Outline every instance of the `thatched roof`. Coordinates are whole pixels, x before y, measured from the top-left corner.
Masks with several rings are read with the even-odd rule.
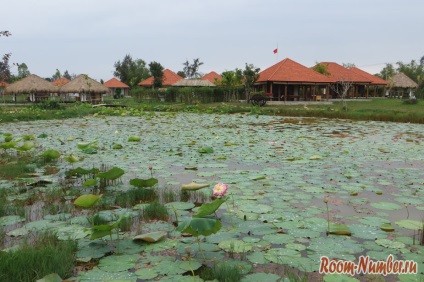
[[[7,83],[2,81],[1,81],[0,82],[0,87],[5,87],[10,84]]]
[[[58,87],[54,85],[50,82],[36,75],[32,74],[24,78],[5,87],[5,94],[30,93],[57,93],[59,89]]]
[[[394,87],[405,88],[417,88],[418,86],[419,85],[410,78],[403,73],[397,73],[399,74],[395,74],[391,80],[393,84]]]
[[[109,88],[105,86],[84,74],[82,74],[77,76],[77,77],[66,84],[60,87],[59,92],[62,93],[87,93],[91,94],[98,93],[96,94],[108,93],[110,92]]]
[[[172,86],[191,87],[211,87],[215,86],[213,83],[208,80],[194,79],[183,79],[173,84]]]

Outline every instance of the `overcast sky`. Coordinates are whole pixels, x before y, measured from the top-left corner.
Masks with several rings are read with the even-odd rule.
[[[31,73],[50,78],[58,68],[63,73],[66,69],[71,74],[87,74],[94,79],[106,81],[113,77],[114,63],[122,60],[127,53],[134,59],[141,59],[148,63],[156,61],[175,72],[183,69],[182,62],[199,58],[205,64],[200,67],[200,72],[207,73],[211,71],[221,72],[244,67],[245,63],[253,64],[262,70],[287,57],[310,68],[319,61],[330,61],[340,63],[351,63],[373,74],[380,71],[386,63],[407,62],[420,59],[424,54],[424,0],[418,0],[205,0],[83,0],[64,1],[60,0],[0,0],[1,13],[0,20],[0,29],[12,32],[12,37],[0,37],[0,55],[12,52],[11,62],[26,63]],[[277,56],[272,52],[279,44]],[[13,66],[12,71],[17,74],[17,68]]]

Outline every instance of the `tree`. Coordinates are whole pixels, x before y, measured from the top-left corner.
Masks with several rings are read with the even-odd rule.
[[[136,85],[141,81],[149,77],[150,73],[144,61],[140,59],[133,60],[131,56],[128,53],[124,58],[122,62],[121,61],[115,62],[114,67],[115,67],[114,76],[118,77],[122,82],[132,87]]]
[[[330,75],[330,72],[328,72],[327,65],[319,63],[316,63],[316,64],[312,69],[322,74],[326,75]]]
[[[204,64],[202,61],[201,63],[199,58],[195,58],[197,59],[193,59],[193,63],[191,65],[187,59],[186,62],[183,63],[184,66],[183,71],[185,75],[185,78],[191,79],[192,78],[199,78],[201,77],[201,73],[198,72],[200,66]]]
[[[177,74],[178,75],[183,78],[186,78],[186,75],[184,71],[178,71]]]
[[[54,81],[61,78],[62,77],[61,73],[59,69],[56,69],[56,71],[52,76],[52,81]]]
[[[63,77],[67,79],[71,80],[74,78],[69,74],[68,70],[65,70],[64,75],[63,73]],[[73,75],[74,77],[76,76],[74,75]]]
[[[26,64],[24,63],[22,63],[18,65],[18,74],[17,79],[21,79],[26,77],[31,74]]]
[[[163,72],[164,68],[163,67],[160,63],[154,61],[149,64],[149,70],[153,77],[153,86],[154,88],[158,88],[162,87],[163,81]]]
[[[343,107],[347,112],[347,104],[345,100],[345,98],[347,94],[353,83],[352,81],[343,77],[340,80],[335,83],[330,84],[330,88],[340,96],[343,106]]]
[[[396,70],[394,68],[392,64],[388,63],[380,72],[377,76],[388,81],[396,74]]]
[[[353,63],[343,63],[342,66],[348,69],[355,67],[355,64]]]
[[[0,81],[9,81],[11,77],[10,67],[9,65],[9,61],[11,54],[12,53],[7,53],[3,55],[0,61]],[[0,37],[3,36],[7,37],[11,36],[11,33],[8,31],[0,31]]]
[[[254,83],[258,80],[259,76],[260,68],[256,68],[253,64],[249,64],[245,63],[245,68],[243,72],[243,80],[245,88],[246,100],[247,102],[249,99],[250,93],[254,87]]]
[[[243,84],[243,73],[241,69],[236,69],[233,71],[226,71],[221,74],[222,79],[219,83],[221,84],[219,85],[233,87],[238,86]]]

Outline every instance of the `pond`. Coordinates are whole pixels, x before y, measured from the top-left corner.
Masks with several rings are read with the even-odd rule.
[[[12,149],[3,149],[2,158],[15,156],[28,157],[40,156],[48,150],[60,152],[59,160],[35,167],[34,173],[21,180],[1,180],[0,189],[9,190],[8,201],[25,200],[26,204],[24,215],[0,217],[0,226],[5,229],[4,247],[10,248],[30,231],[47,229],[55,231],[63,238],[70,237],[79,240],[78,260],[87,262],[93,259],[100,259],[99,264],[90,270],[79,272],[69,279],[85,281],[99,277],[103,279],[121,279],[130,281],[156,279],[175,281],[193,280],[191,271],[225,260],[243,270],[244,281],[275,280],[290,274],[304,273],[312,280],[319,277],[320,257],[358,262],[360,255],[375,261],[384,261],[392,254],[396,260],[409,260],[417,263],[419,274],[387,275],[388,281],[420,281],[424,276],[424,246],[420,245],[424,218],[424,125],[323,119],[259,116],[243,114],[223,115],[180,113],[152,113],[139,117],[124,117],[94,116],[90,118],[1,124],[0,134],[12,137],[22,147],[28,135],[36,148],[18,154]],[[135,188],[129,183],[133,178],[145,179],[154,178],[159,181],[152,189],[175,192],[174,201],[166,201],[164,191],[159,198],[169,207],[170,219],[165,221],[138,222],[120,236],[121,255],[113,254],[116,246],[106,237],[90,241],[85,218],[91,210],[77,208],[71,203],[79,195],[98,192],[94,186],[82,185],[88,179],[75,177],[69,179],[65,173],[79,167],[86,169],[97,168],[110,169],[114,167],[122,169],[125,173],[103,189],[103,201]],[[222,222],[222,228],[215,234],[200,237],[199,246],[195,237],[186,237],[174,230],[177,224],[198,211],[198,205],[212,200],[212,188],[219,182],[228,184],[227,201],[216,213]],[[28,201],[32,196],[62,190],[66,199],[60,208],[43,209],[46,197]],[[166,238],[154,243],[140,243],[131,239],[144,232],[166,231]],[[364,281],[371,276],[357,273],[353,276],[324,274],[324,281]],[[120,214],[126,212],[136,217],[141,204],[131,207],[118,207],[114,204],[99,213]],[[196,191],[188,191],[189,197],[182,197],[181,186],[192,182],[209,186]],[[184,201],[195,203],[187,206]]]

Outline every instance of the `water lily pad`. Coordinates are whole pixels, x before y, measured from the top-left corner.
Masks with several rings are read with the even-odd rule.
[[[405,244],[397,241],[386,239],[379,239],[375,240],[375,243],[384,247],[392,249],[400,249],[405,247]]]
[[[137,277],[135,273],[126,271],[114,272],[110,272],[102,270],[97,267],[94,267],[94,268],[78,276],[77,279],[80,281],[129,281],[133,282],[136,281]]]
[[[327,274],[323,276],[323,281],[328,282],[356,282],[361,280],[356,279],[356,278],[349,275],[343,274]]]
[[[52,273],[52,274],[47,275],[40,279],[36,280],[36,282],[61,282],[63,281],[61,277],[56,273]]]
[[[77,198],[74,202],[74,204],[81,207],[88,208],[92,207],[101,197],[102,195],[85,194]]]
[[[16,224],[25,221],[25,218],[19,217],[21,216],[13,215],[9,215],[11,216],[6,216],[0,217],[0,226],[4,226]]]
[[[257,273],[249,274],[242,278],[241,282],[248,282],[267,281],[271,282],[274,281],[279,281],[280,277],[279,275],[271,273],[267,273],[259,272],[261,273]]]
[[[202,183],[190,182],[192,183],[184,184],[181,187],[181,189],[184,191],[192,191],[201,189],[206,187],[210,187],[210,184]]]
[[[394,223],[400,227],[412,230],[422,230],[424,223],[416,220],[412,220],[407,219],[403,220],[399,220]]]
[[[99,269],[108,272],[117,272],[126,271],[130,269],[135,267],[136,263],[140,258],[140,256],[135,254],[133,255],[113,255],[103,258],[100,260],[98,265]]]
[[[242,253],[246,253],[252,249],[252,244],[244,242],[244,241],[234,239],[230,239],[230,240],[223,241],[218,244],[219,247],[227,252]]]
[[[167,236],[167,232],[163,231],[156,231],[158,232],[154,232],[138,235],[133,238],[133,240],[142,240],[147,242],[154,243],[159,241],[165,237]]]
[[[135,271],[135,275],[137,275],[137,278],[140,279],[146,280],[153,279],[159,275],[157,271],[155,269],[149,268],[142,268]]]
[[[379,209],[388,210],[397,210],[401,209],[401,206],[394,203],[388,202],[377,202],[375,203],[371,203],[371,207],[372,206]]]

